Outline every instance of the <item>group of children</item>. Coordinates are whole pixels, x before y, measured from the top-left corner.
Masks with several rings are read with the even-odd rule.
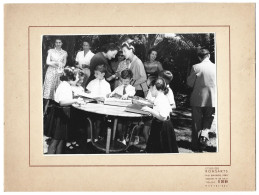
[[[170,71],[161,71],[158,77],[149,83],[149,90],[146,99],[154,103],[153,108],[147,107],[142,107],[143,111],[146,111],[153,115],[153,120],[144,122],[143,134],[147,143],[146,151],[152,153],[161,153],[165,152],[174,153],[178,151],[175,134],[170,118],[170,114],[175,107],[175,103],[173,93],[169,86],[173,76]],[[70,120],[70,111],[69,106],[75,103],[80,104],[84,102],[80,99],[75,99],[76,94],[84,91],[80,84],[83,80],[83,73],[68,67],[64,69],[63,75],[60,78],[61,82],[55,93],[55,104],[50,114],[50,121],[48,125],[44,125],[45,135],[52,138],[48,150],[48,154],[61,154],[66,140],[68,140],[72,128]],[[121,99],[126,99],[135,95],[135,88],[130,83],[132,79],[133,75],[132,71],[128,68],[120,72],[120,85],[111,92],[110,84],[105,80],[106,66],[101,64],[95,67],[94,73],[95,79],[89,82],[86,88],[87,93],[91,93],[91,96],[105,98],[114,96],[114,94],[120,95]],[[118,139],[124,143],[125,143],[125,125],[122,120],[118,122],[118,131],[120,135]],[[97,141],[100,131],[101,119],[95,118],[95,134],[93,135],[93,141]],[[87,142],[91,141],[89,131]]]

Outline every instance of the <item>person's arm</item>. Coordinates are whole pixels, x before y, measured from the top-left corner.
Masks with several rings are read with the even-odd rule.
[[[151,113],[153,116],[162,121],[164,121],[168,118],[166,117],[165,117],[159,114],[160,113],[151,108],[147,106],[144,106],[141,110]]]
[[[140,63],[136,66],[136,70],[139,75],[139,76],[135,81],[134,79],[131,83],[133,84],[131,85],[137,86],[145,82],[146,82],[147,78],[143,63],[140,61],[138,62]]]
[[[114,75],[109,76],[111,77],[106,78],[107,81],[110,81],[116,78],[116,77],[115,73]]]
[[[81,103],[81,101],[77,99],[73,99],[69,100],[63,100],[59,102],[60,106],[67,106],[71,105],[75,103]]]
[[[189,87],[193,87],[196,79],[196,73],[194,69],[194,67],[192,67],[191,72],[187,79],[187,84]]]
[[[49,49],[46,61],[46,64],[53,67],[57,68],[59,64],[57,63],[59,62],[51,61],[51,53]]]
[[[158,63],[158,68],[157,66],[158,72],[164,71],[163,70],[163,68],[161,63],[160,62],[156,62]]]
[[[68,57],[67,51],[62,60],[62,66],[63,68],[66,64],[67,60],[67,55]]]

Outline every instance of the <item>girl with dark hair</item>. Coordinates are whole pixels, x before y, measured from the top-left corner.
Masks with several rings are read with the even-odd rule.
[[[157,51],[154,49],[150,49],[148,53],[148,59],[150,59],[146,62],[144,62],[144,65],[149,82],[150,81],[157,77],[159,72],[163,70],[162,64],[158,61],[156,61],[157,55]]]
[[[166,87],[166,83],[162,77],[152,81],[150,85],[150,90],[153,97],[155,97],[153,109],[146,106],[141,109],[150,113],[154,116],[151,125],[151,129],[146,148],[147,153],[178,153],[178,148],[175,134],[174,129],[172,123],[170,119],[170,112],[172,111],[167,97],[165,96],[168,92],[168,88]]]
[[[48,54],[47,58],[46,63],[48,67],[45,77],[43,88],[43,97],[45,106],[44,110],[44,114],[46,111],[50,100],[54,100],[54,93],[59,84],[60,80],[59,79],[60,75],[62,72],[67,60],[67,52],[62,49],[62,41],[60,38],[56,38],[55,43],[55,48],[53,49],[48,50]]]
[[[116,78],[115,73],[112,69],[110,65],[108,60],[110,60],[115,57],[119,49],[114,43],[110,43],[106,45],[105,45],[101,48],[101,52],[96,53],[92,58],[90,62],[90,76],[86,82],[84,88],[88,85],[88,83],[94,79],[95,79],[94,72],[96,66],[101,64],[105,65],[107,71],[106,72],[105,77],[107,81],[111,83],[114,82],[115,78]]]
[[[131,82],[131,85],[135,87],[136,91],[136,96],[143,97],[143,98],[146,96],[148,89],[146,81],[147,81],[147,78],[143,63],[142,62],[135,54],[134,55],[135,49],[133,45],[131,45],[130,39],[122,44],[122,48],[123,54],[127,60],[129,60],[130,63],[127,68],[129,68],[133,73],[133,78]]]
[[[68,67],[64,69],[63,73],[60,77],[61,82],[56,91],[54,97],[55,102],[52,107],[48,116],[46,123],[46,126],[44,123],[44,132],[45,136],[51,137],[51,143],[48,149],[48,154],[61,154],[66,140],[68,140],[70,132],[70,125],[71,127],[70,118],[70,107],[74,102],[79,104],[84,102],[78,99],[73,99],[73,94],[71,86],[73,84],[79,80],[78,76],[76,77],[72,69]]]

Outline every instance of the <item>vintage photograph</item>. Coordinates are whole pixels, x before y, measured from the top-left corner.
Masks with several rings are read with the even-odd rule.
[[[137,154],[174,153],[201,153],[218,152],[217,112],[216,50],[216,33],[167,33],[163,34],[114,34],[74,35],[42,35],[42,71],[43,131],[43,155],[92,154]]]

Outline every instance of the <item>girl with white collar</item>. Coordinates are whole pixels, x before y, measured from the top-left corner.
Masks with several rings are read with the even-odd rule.
[[[170,115],[171,109],[170,104],[166,95],[168,93],[168,89],[166,86],[166,82],[162,77],[152,81],[150,85],[151,96],[155,97],[153,109],[146,106],[141,109],[150,113],[154,116],[152,121],[150,135],[148,139],[146,150],[149,153],[178,153],[178,148],[175,134],[174,129],[172,123],[170,119]]]

